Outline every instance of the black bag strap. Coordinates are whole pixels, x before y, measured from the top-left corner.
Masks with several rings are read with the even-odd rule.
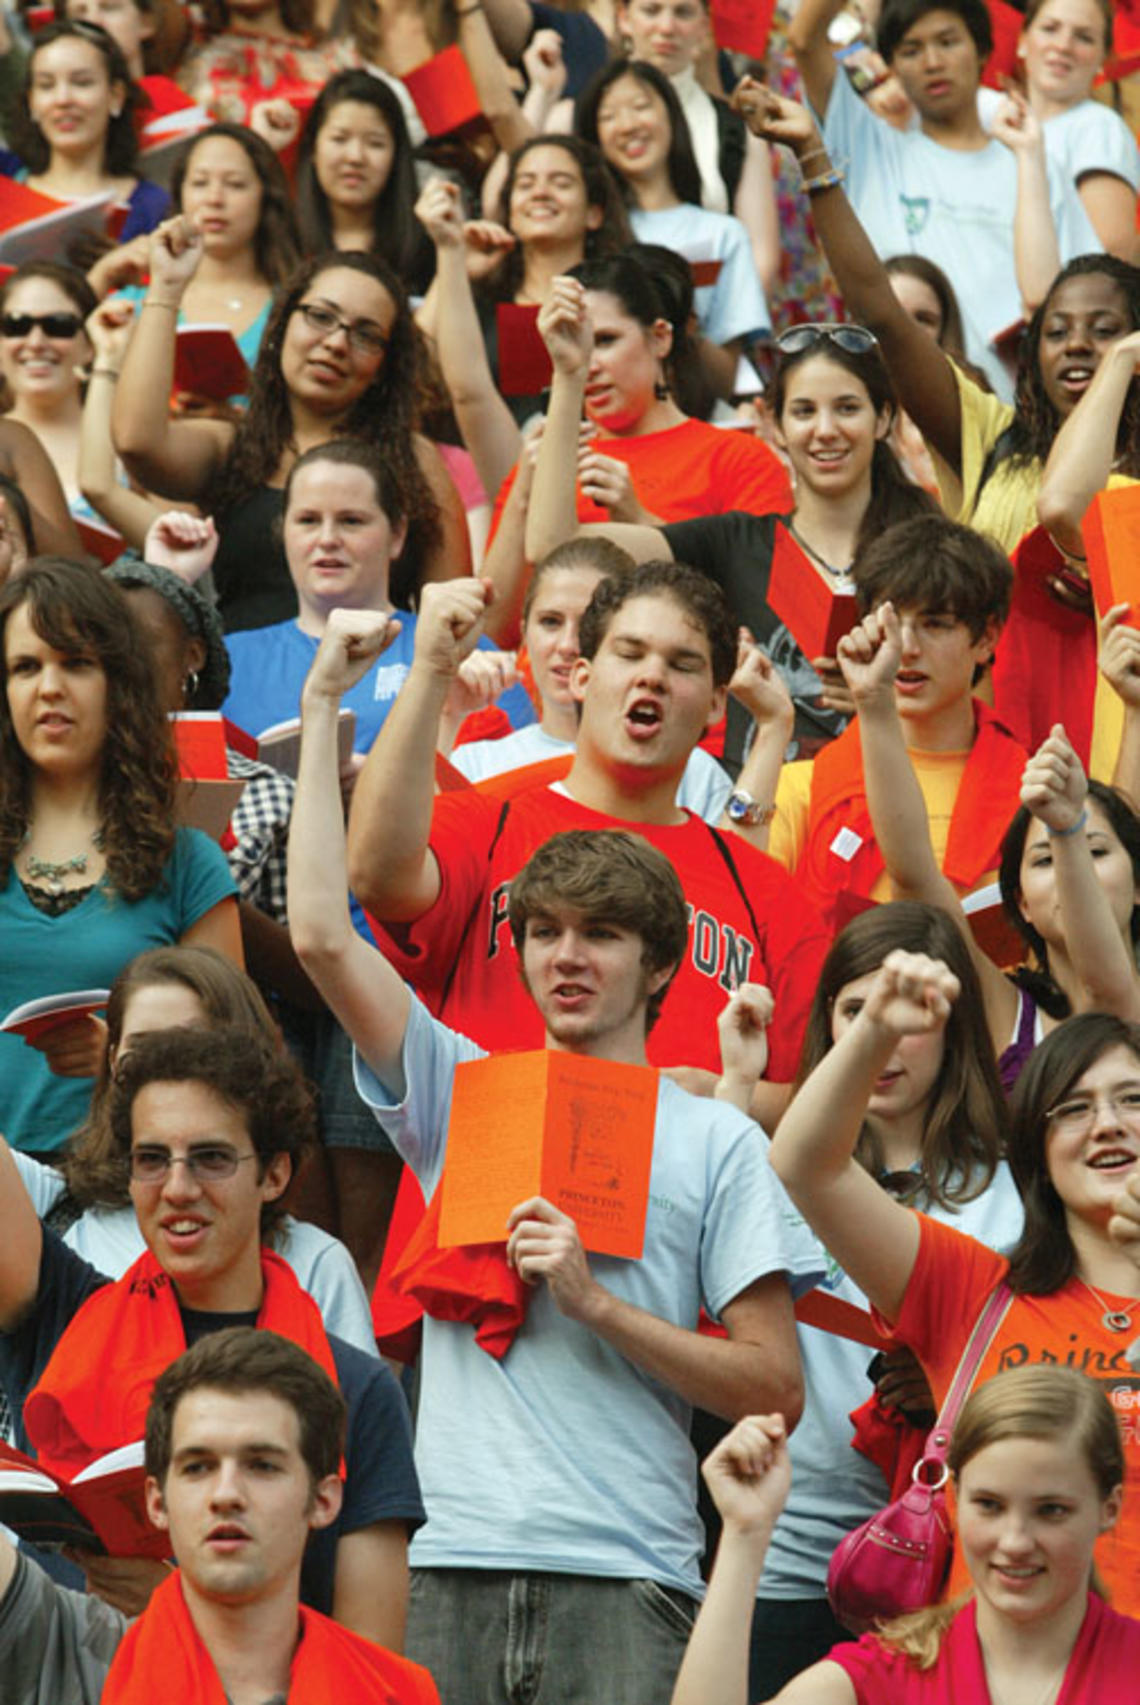
[[[482,888],[477,895],[468,915],[457,943],[451,965],[440,996],[438,1011],[442,1013],[452,988],[466,940],[485,901],[485,892]],[[503,802],[495,830],[487,852],[486,862],[489,870],[493,855],[503,831],[509,813],[511,801],[508,797]]]
[[[762,934],[753,908],[726,838],[714,825],[705,824],[728,871],[745,907],[753,929],[757,950],[759,951],[762,938]]]

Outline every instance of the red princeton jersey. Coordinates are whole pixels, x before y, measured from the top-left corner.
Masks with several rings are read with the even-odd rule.
[[[537,785],[504,802],[475,790],[443,794],[436,800],[430,844],[440,866],[442,890],[434,906],[411,926],[399,929],[399,945],[384,935],[384,953],[446,1023],[491,1051],[542,1047],[543,1021],[522,984],[507,918],[508,885],[528,858],[551,835],[570,829],[624,829],[639,833],[671,861],[690,905],[689,949],[666,996],[661,1016],[649,1034],[648,1055],[654,1065],[689,1065],[720,1071],[716,1020],[729,994],[743,981],[767,983],[775,999],[768,1078],[785,1083],[794,1075],[809,1007],[829,940],[821,919],[780,865],[733,836],[718,836],[697,817],[675,826],[636,825],[590,810],[556,789]]]

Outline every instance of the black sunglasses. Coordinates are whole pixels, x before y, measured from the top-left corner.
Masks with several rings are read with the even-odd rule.
[[[877,347],[878,341],[874,334],[864,327],[852,324],[819,322],[801,324],[788,328],[774,339],[775,348],[788,355],[799,354],[825,342],[831,342],[848,353],[863,354]]]
[[[36,325],[40,327],[47,338],[62,340],[73,338],[83,328],[84,320],[78,313],[55,312],[40,315],[24,314],[5,314],[0,320],[0,334],[7,338],[20,338],[28,336]]]

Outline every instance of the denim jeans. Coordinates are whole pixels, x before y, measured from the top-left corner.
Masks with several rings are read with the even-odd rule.
[[[413,1571],[405,1654],[431,1670],[444,1705],[668,1705],[698,1605],[684,1593],[649,1580],[618,1580],[573,1575],[434,1568]]]

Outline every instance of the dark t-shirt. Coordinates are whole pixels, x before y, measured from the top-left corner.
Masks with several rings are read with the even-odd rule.
[[[332,1527],[312,1533],[302,1572],[302,1601],[329,1616],[332,1612],[337,1537],[384,1521],[404,1520],[412,1532],[425,1518],[412,1452],[410,1419],[400,1386],[383,1362],[330,1333],[329,1342],[341,1391],[348,1407],[345,1492],[341,1512]],[[21,1450],[30,1448],[21,1420],[24,1400],[41,1376],[63,1332],[83,1303],[109,1280],[45,1228],[38,1295],[24,1322],[10,1333],[0,1333],[0,1378],[16,1418],[16,1441]],[[188,1342],[212,1329],[249,1321],[247,1316],[193,1314],[187,1320]]]
[[[668,524],[661,529],[675,560],[701,570],[722,588],[736,622],[747,626],[777,666],[793,699],[796,714],[790,757],[809,757],[846,727],[847,718],[818,704],[821,682],[794,638],[767,602],[776,522],[784,517],[733,511],[726,514]],[[738,773],[748,747],[752,720],[742,706],[730,697],[723,754],[719,754],[733,775]]]
[[[566,97],[573,99],[593,76],[608,60],[609,48],[606,36],[596,22],[586,12],[569,12],[555,6],[543,4],[540,0],[531,0],[533,23],[532,34],[540,29],[552,29],[562,37],[563,58],[567,68]]]

